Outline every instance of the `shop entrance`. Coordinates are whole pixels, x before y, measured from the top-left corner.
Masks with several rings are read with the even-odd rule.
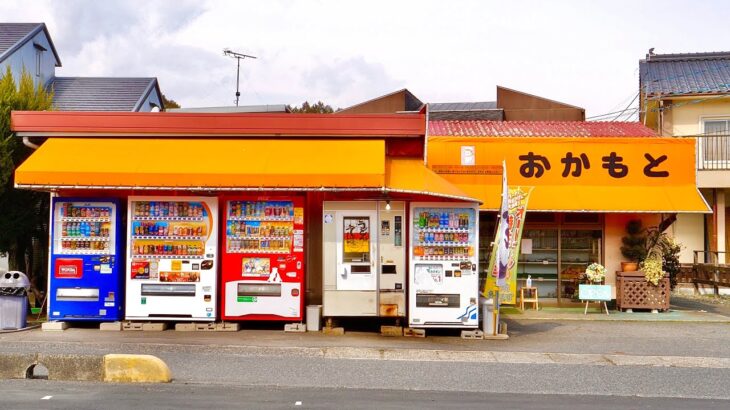
[[[528,212],[526,220],[518,266],[517,288],[524,287],[529,276],[532,281],[532,286],[537,288],[541,298],[554,298],[559,303],[578,302],[578,286],[581,277],[588,265],[594,262],[603,263],[603,219],[601,214],[568,214]]]

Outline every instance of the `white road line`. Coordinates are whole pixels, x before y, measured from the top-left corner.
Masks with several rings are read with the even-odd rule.
[[[50,400],[53,396],[48,395],[50,396],[45,396],[40,399],[42,400]]]

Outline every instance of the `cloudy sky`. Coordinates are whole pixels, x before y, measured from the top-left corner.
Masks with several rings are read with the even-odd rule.
[[[336,107],[344,107],[405,87],[426,102],[494,101],[496,84],[587,108],[587,117],[624,109],[638,89],[638,62],[651,46],[659,53],[730,50],[730,26],[727,21],[730,2],[724,1],[468,1],[225,1],[179,0],[85,1],[81,0],[47,1],[4,0],[0,4],[1,22],[46,22],[64,66],[56,72],[62,76],[157,76],[163,92],[186,107],[233,105],[235,87],[236,61],[222,55],[223,48],[257,56],[257,60],[244,60],[241,71],[242,104],[299,104],[305,100],[321,100]]]

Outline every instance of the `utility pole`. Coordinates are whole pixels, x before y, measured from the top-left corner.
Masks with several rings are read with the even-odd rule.
[[[249,58],[257,59],[257,57],[236,52],[233,51],[227,48],[226,47],[223,51],[224,56],[229,56],[233,58],[237,59],[237,69],[236,86],[236,90],[235,97],[236,95],[235,103],[238,108],[240,93],[239,89],[240,69],[240,63],[242,59]]]

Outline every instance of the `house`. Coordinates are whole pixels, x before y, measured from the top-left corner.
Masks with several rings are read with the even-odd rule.
[[[464,102],[428,103],[429,120],[476,120],[499,121],[585,121],[585,110],[582,108],[497,85],[497,101]],[[424,103],[406,88],[346,108],[337,112],[344,114],[363,114],[392,113],[420,111]]]
[[[730,186],[730,52],[715,52],[668,54],[655,54],[652,48],[644,59],[639,61],[640,75],[639,91],[640,109],[640,120],[663,136],[697,139],[696,150],[697,185],[713,210],[712,215],[679,215],[674,227],[674,235],[684,247],[681,257],[682,262],[689,263],[694,261],[694,251],[698,251],[699,261],[725,263],[730,230],[727,205],[727,198]]]
[[[54,92],[53,104],[55,110],[66,111],[133,111],[138,112],[163,110],[162,96],[157,79],[153,77],[141,78],[117,77],[57,77],[55,69],[62,66],[60,59],[45,23],[0,23],[0,75],[4,74],[6,67],[10,67],[15,79],[19,79],[24,68],[30,74],[37,86],[39,84]]]

